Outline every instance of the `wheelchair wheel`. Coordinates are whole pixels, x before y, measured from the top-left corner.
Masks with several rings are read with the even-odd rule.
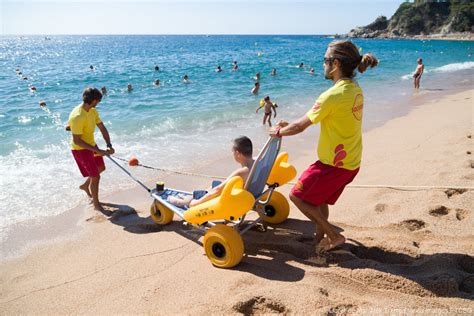
[[[288,218],[289,214],[289,204],[287,200],[284,195],[277,191],[273,191],[270,201],[264,206],[264,210],[265,216],[262,218],[265,222],[273,224],[279,224],[283,222]],[[265,195],[262,199],[266,199]]]
[[[208,258],[214,266],[222,268],[230,268],[236,266],[241,260],[243,256],[244,247],[242,239],[239,233],[231,227],[223,224],[218,224],[208,230],[204,236],[204,246],[205,252]]]
[[[166,225],[172,222],[174,213],[169,209],[162,204],[155,200],[152,204],[150,208],[150,212],[152,220],[157,224],[162,225]]]

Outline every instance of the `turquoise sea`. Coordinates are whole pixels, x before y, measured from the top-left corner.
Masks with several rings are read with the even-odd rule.
[[[232,138],[244,134],[252,137],[257,148],[266,138],[266,128],[261,126],[262,116],[254,113],[260,99],[267,94],[279,105],[277,118],[294,119],[304,114],[320,93],[332,85],[323,78],[322,60],[328,43],[334,39],[318,36],[273,36],[52,36],[0,37],[0,231],[15,223],[30,219],[59,214],[85,200],[77,188],[82,179],[69,151],[69,136],[64,129],[70,110],[81,102],[82,91],[86,86],[107,87],[109,92],[98,106],[99,112],[109,131],[118,156],[128,158],[135,154],[142,163],[164,168],[190,170],[229,154],[229,143]],[[364,52],[373,52],[380,60],[380,65],[356,78],[365,91],[364,126],[365,130],[382,124],[389,119],[407,113],[413,105],[413,100],[435,98],[444,93],[474,87],[474,43],[461,41],[355,40]],[[114,166],[109,163],[100,192],[105,193],[135,185]],[[413,94],[411,76],[419,56],[423,58],[426,68],[420,92]],[[258,96],[252,96],[253,76],[261,72],[261,88]],[[136,169],[137,175],[145,179],[151,178],[146,170]],[[230,71],[234,60],[240,65],[237,72]],[[190,84],[182,84],[183,74],[189,75]],[[135,88],[130,94],[126,90],[128,82]],[[151,83],[158,78],[162,84],[159,88]],[[271,69],[276,67],[278,76],[270,76]],[[214,71],[218,64],[224,69],[220,74]],[[316,70],[315,76],[308,74],[311,66]],[[45,101],[48,107],[40,108],[39,101]],[[306,65],[304,69],[294,67],[301,62]],[[97,134],[98,143],[103,145],[102,138]],[[153,70],[159,64],[160,71]]]

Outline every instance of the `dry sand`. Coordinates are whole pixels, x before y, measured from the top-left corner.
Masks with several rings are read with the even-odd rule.
[[[347,188],[335,207],[330,208],[330,221],[340,228],[348,239],[347,244],[323,258],[314,258],[311,237],[313,225],[292,205],[290,218],[282,225],[268,227],[266,233],[253,230],[244,235],[245,255],[240,265],[230,270],[214,268],[203,253],[201,235],[177,220],[165,227],[158,227],[150,220],[148,210],[151,200],[142,188],[133,189],[102,198],[113,203],[114,214],[109,217],[75,209],[82,231],[76,239],[36,247],[20,258],[5,260],[0,264],[0,313],[9,315],[22,313],[77,314],[147,313],[151,314],[266,313],[323,314],[393,314],[474,313],[474,191],[450,190],[398,190],[383,188]],[[473,186],[474,164],[472,141],[474,90],[454,94],[416,108],[406,116],[392,120],[383,126],[365,134],[363,164],[354,184],[456,186]],[[300,136],[284,140],[284,149],[290,152],[290,160],[300,172],[314,160],[316,143],[311,129]],[[190,190],[208,185],[208,179],[167,175],[162,177],[168,186]],[[224,163],[217,174],[224,174],[235,167],[232,163]],[[280,190],[288,194],[288,185]],[[56,224],[51,224],[50,230],[57,230]]]

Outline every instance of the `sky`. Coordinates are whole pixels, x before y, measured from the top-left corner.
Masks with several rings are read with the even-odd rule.
[[[17,35],[94,34],[303,34],[327,34],[346,33],[356,26],[364,26],[374,21],[380,15],[391,17],[402,1],[388,0],[369,0],[361,1],[339,0],[212,0],[103,0],[99,1],[89,0],[0,0],[0,35]]]

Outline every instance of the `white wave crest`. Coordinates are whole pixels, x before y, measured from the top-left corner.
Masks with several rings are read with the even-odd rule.
[[[469,62],[455,63],[449,64],[439,67],[435,68],[432,70],[430,71],[437,72],[452,72],[461,70],[465,70],[474,68],[474,62],[468,61]]]

